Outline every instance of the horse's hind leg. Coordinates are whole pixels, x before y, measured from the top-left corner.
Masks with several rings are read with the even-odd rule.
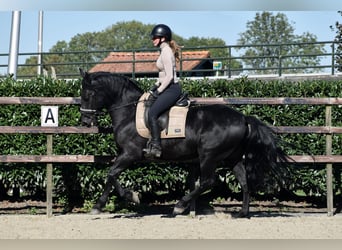
[[[201,169],[200,167],[201,172],[200,177],[200,185],[188,194],[183,197],[175,206],[173,213],[175,215],[183,214],[188,207],[190,206],[190,202],[194,200],[200,195],[204,192],[208,190],[214,185],[215,181],[215,165],[217,164],[209,163],[206,161],[208,163],[201,163]]]
[[[239,218],[248,217],[249,215],[249,209],[250,195],[248,187],[247,178],[247,176],[245,166],[241,160],[238,164],[237,163],[233,169],[233,172],[239,183],[242,189],[243,195],[243,202],[241,210],[239,212],[238,216]]]

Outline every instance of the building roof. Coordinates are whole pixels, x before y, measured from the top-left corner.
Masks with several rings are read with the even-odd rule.
[[[99,63],[88,71],[93,72],[103,71],[115,73],[129,73],[133,72],[133,54],[135,57],[135,61],[137,61],[134,66],[134,72],[139,73],[145,73],[158,72],[156,65],[156,61],[159,55],[158,51],[154,52],[110,52],[108,56]],[[195,68],[201,64],[203,60],[210,58],[210,51],[183,51],[182,54],[182,71],[189,71]],[[181,63],[177,62],[177,71],[179,71]],[[186,59],[194,59],[192,60],[184,60]]]

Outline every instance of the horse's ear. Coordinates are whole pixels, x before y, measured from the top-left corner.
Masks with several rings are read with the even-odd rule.
[[[80,74],[84,79],[86,77],[88,73],[81,68],[79,68]]]

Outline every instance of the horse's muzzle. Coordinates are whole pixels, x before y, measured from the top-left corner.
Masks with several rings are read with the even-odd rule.
[[[96,115],[94,114],[84,113],[86,114],[81,114],[81,122],[82,126],[86,126],[89,127],[93,126],[97,126],[97,122]]]

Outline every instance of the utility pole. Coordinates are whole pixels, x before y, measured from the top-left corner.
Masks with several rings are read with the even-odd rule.
[[[42,74],[43,70],[42,60],[42,56],[43,48],[42,50],[43,38],[43,11],[39,11],[38,29],[38,56],[37,63],[38,65],[37,70],[37,74],[38,76]]]
[[[20,33],[21,11],[13,11],[12,14],[12,23],[11,32],[10,49],[8,67],[8,75],[12,75],[15,80],[17,75],[18,55],[19,45]]]

